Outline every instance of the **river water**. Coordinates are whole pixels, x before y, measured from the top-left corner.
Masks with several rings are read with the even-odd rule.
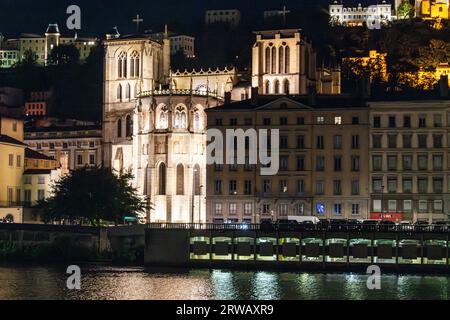
[[[368,275],[351,273],[323,273],[248,271],[195,269],[187,270],[138,268],[137,267],[81,266],[81,290],[68,290],[66,286],[67,275],[63,266],[42,266],[0,265],[0,299],[124,299],[165,300],[180,299],[184,300],[219,299],[233,300],[238,299],[259,299],[263,300],[284,299],[443,299],[450,299],[450,276],[438,275],[434,276],[385,274],[381,276],[381,290],[369,290],[366,284]]]

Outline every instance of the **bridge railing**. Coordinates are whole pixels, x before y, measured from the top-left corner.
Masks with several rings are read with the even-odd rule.
[[[186,229],[201,230],[222,230],[259,231],[298,231],[305,232],[309,231],[350,232],[422,232],[445,233],[450,233],[450,227],[439,225],[374,225],[352,224],[332,224],[328,225],[316,224],[280,224],[268,225],[252,224],[230,223],[225,224],[211,223],[149,223],[146,228],[153,229],[163,229],[182,230]]]

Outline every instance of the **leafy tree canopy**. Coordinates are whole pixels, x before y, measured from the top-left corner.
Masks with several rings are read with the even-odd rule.
[[[43,209],[43,218],[44,222],[56,221],[65,219],[73,221],[84,222],[88,222],[92,225],[96,226],[100,225],[102,221],[110,221],[116,224],[123,222],[125,216],[135,217],[144,213],[147,206],[146,202],[137,194],[136,189],[131,186],[132,175],[129,172],[122,175],[118,175],[109,168],[94,168],[84,167],[73,171],[69,174],[63,177],[52,186],[53,196],[40,202],[40,205]]]

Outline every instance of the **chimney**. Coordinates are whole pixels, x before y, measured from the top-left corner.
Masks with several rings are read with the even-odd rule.
[[[448,79],[448,75],[441,75],[439,82],[439,89],[440,97],[443,98],[447,98],[449,93]]]
[[[228,104],[231,103],[231,92],[229,91],[227,92],[225,92],[224,97],[224,104]]]
[[[251,90],[251,105],[253,106],[257,106],[258,104],[258,98],[259,94],[258,91],[258,87],[252,87]]]
[[[316,89],[314,85],[309,85],[308,88],[308,105],[311,106],[315,106],[316,104]]]

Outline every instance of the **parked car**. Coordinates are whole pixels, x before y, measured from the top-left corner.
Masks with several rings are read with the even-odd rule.
[[[413,231],[414,229],[414,225],[409,221],[400,221],[397,225],[401,231]]]
[[[361,224],[359,220],[355,219],[348,219],[347,222],[347,230],[352,231],[357,231],[361,229]]]

